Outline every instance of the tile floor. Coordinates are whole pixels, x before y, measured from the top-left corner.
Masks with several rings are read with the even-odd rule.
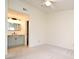
[[[9,53],[6,58],[7,59],[74,59],[73,55],[74,57],[74,52],[71,50],[66,49],[54,46],[48,45],[42,45],[40,46],[31,48],[25,47],[24,46],[15,48],[9,49],[8,53],[9,51]]]

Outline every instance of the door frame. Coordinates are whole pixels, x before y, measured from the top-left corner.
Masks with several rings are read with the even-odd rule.
[[[29,47],[29,20],[27,20],[26,23],[27,30],[26,33],[27,38],[26,39],[27,43],[26,41],[27,47]]]

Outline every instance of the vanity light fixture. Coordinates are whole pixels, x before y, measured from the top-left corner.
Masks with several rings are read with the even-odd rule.
[[[16,23],[20,24],[21,22],[19,19],[13,18],[8,17],[8,22],[12,23]]]

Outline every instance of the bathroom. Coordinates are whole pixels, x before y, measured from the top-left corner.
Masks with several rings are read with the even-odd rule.
[[[14,48],[23,46],[24,47],[28,47],[29,42],[28,44],[29,39],[28,41],[29,35],[29,17],[27,13],[27,15],[23,13],[16,11],[12,9],[8,9],[8,20],[7,18],[8,28],[7,39],[8,43],[7,41],[8,51]]]

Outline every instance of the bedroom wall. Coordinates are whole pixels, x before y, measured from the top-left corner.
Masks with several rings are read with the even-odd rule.
[[[73,43],[74,39],[74,11],[72,10],[64,10],[66,11],[62,11],[53,13],[50,14],[48,20],[49,20],[48,23],[48,28],[47,26],[48,30],[48,34],[47,43],[53,45],[65,48],[69,49],[73,49],[74,45],[74,41]]]
[[[45,39],[44,41],[45,37],[45,33],[44,35],[45,31],[45,27],[44,29],[45,25],[44,23],[45,23],[44,19],[45,21],[44,17],[45,19],[44,15],[46,15],[41,11],[37,9],[37,8],[32,6],[27,3],[25,3],[20,0],[21,1],[17,0],[11,0],[13,1],[10,0],[9,3],[9,8],[22,12],[28,14],[30,16],[30,20],[28,21],[30,21],[29,30],[29,46],[31,47],[39,45],[44,44]],[[27,10],[28,11],[23,11],[23,8],[26,8]]]
[[[38,9],[38,8],[32,6],[27,3],[25,3],[20,0],[21,1],[15,0],[17,1],[13,0],[12,1],[10,0],[9,7],[9,8],[22,12],[27,14],[31,16],[30,19],[30,30],[29,28],[30,31],[29,36],[30,34],[29,39],[29,46],[31,47],[36,46],[47,43],[48,44],[49,44],[65,48],[69,49],[73,49],[74,44],[73,43],[74,39],[73,41],[74,37],[74,31],[73,33],[74,29],[74,20],[73,16],[74,18],[73,14],[73,10],[67,10],[58,12],[54,12],[52,13],[51,11],[51,14],[46,14]],[[26,8],[27,10],[28,11],[23,11],[22,7],[23,8]]]

